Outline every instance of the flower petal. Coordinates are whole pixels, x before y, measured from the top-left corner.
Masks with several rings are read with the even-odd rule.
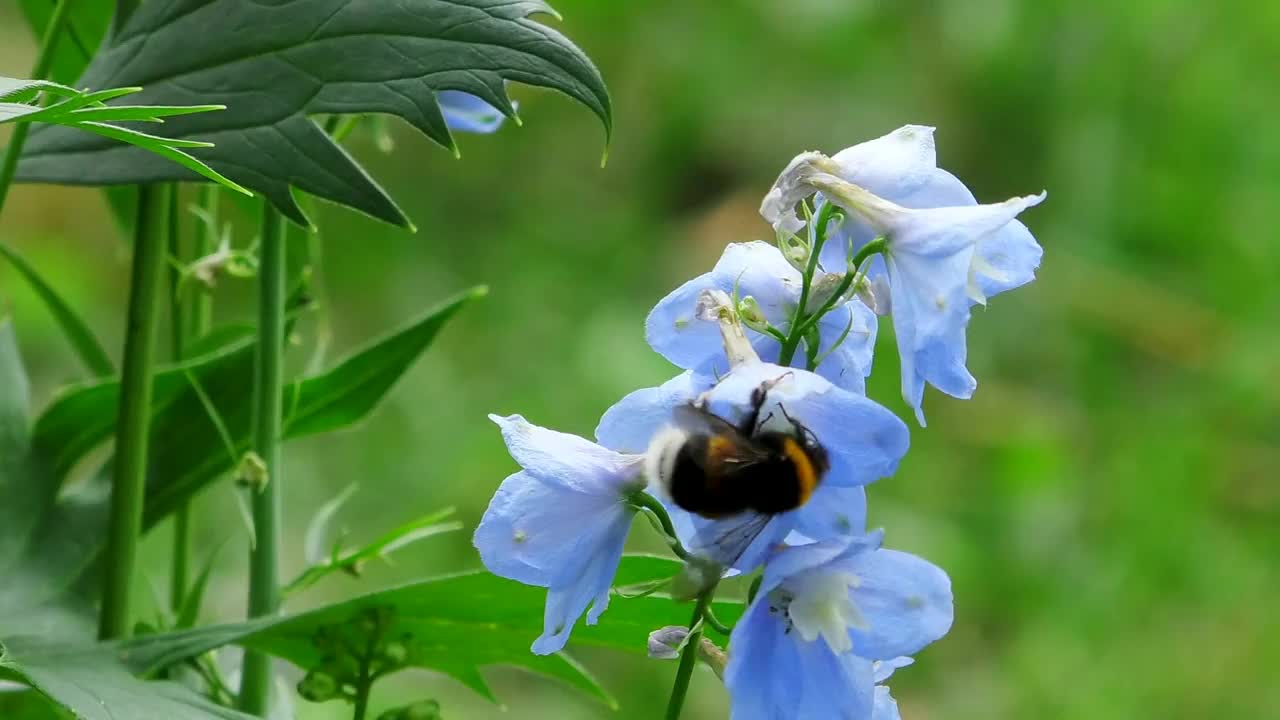
[[[543,482],[579,492],[603,495],[613,498],[619,497],[630,489],[643,485],[640,470],[641,457],[621,454],[574,435],[554,431],[531,424],[519,415],[505,416],[489,415],[490,419],[499,425],[510,454],[527,471]]]
[[[853,300],[831,311],[818,322],[821,340],[819,357],[826,356],[818,366],[815,371],[839,387],[858,394],[865,394],[865,381],[871,372],[878,321],[874,312],[859,300]],[[847,328],[848,332],[841,344],[832,351],[832,347],[844,334]]]
[[[846,563],[838,563],[848,568],[858,576],[860,583],[853,592],[855,602],[869,626],[864,630],[852,629],[853,652],[872,660],[890,660],[913,654],[946,634],[953,621],[953,604],[950,580],[940,568],[914,555],[897,551],[881,549],[873,552],[853,554]]]
[[[846,487],[824,484],[815,491],[809,502],[796,511],[795,530],[811,540],[819,542],[833,540],[846,536],[865,533],[867,508],[865,487],[861,486]]]
[[[442,113],[450,129],[468,132],[487,134],[496,131],[503,123],[505,119],[501,112],[480,98],[465,92],[453,90],[444,90],[437,93],[437,99]]]
[[[549,587],[544,614],[544,633],[532,644],[532,652],[541,655],[550,654],[563,649],[575,624],[590,603],[591,608],[587,618],[588,624],[595,624],[608,605],[611,584],[618,568],[631,521],[631,512],[613,513],[609,523],[600,529],[583,527],[584,521],[596,526],[594,519],[580,518],[577,525],[583,536],[575,545],[572,561],[561,568]]]
[[[701,368],[716,357],[723,360],[724,348],[717,323],[700,320],[694,315],[697,301],[704,290],[719,290],[731,295],[736,290],[740,298],[751,296],[757,301],[766,319],[775,326],[782,326],[789,320],[791,311],[798,299],[801,278],[773,244],[757,242],[729,244],[712,271],[687,282],[659,301],[646,320],[646,338],[653,349],[677,366],[686,369]],[[749,337],[776,345],[776,340],[748,329]]]
[[[631,518],[631,510],[618,498],[579,492],[542,481],[526,470],[507,477],[495,494],[473,536],[473,541],[486,568],[496,575],[531,585],[547,587],[563,569],[574,564],[574,554],[596,541],[621,517]]]
[[[671,422],[673,410],[676,406],[690,402],[714,384],[712,378],[687,371],[656,387],[640,389],[625,396],[606,411],[595,430],[597,441],[605,447],[624,453],[645,453],[650,441],[657,431]]]
[[[760,596],[735,627],[730,640],[729,660],[725,673],[725,684],[731,695],[731,720],[862,720],[870,715],[874,701],[874,684],[870,662],[851,653],[835,655],[823,641],[805,642],[787,628],[776,613],[770,613],[767,598]]]
[[[901,720],[899,709],[895,699],[891,696],[889,688],[879,684],[875,689],[875,695],[873,708],[871,716],[871,720]]]

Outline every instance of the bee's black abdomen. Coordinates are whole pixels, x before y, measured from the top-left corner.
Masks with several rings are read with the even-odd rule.
[[[716,517],[740,513],[750,508],[749,499],[740,489],[728,487],[736,480],[707,473],[706,467],[709,438],[704,436],[693,436],[679,450],[671,470],[668,491],[673,501],[680,507],[690,512],[709,517]]]

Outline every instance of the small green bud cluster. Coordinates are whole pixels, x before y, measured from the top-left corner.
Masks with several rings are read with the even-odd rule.
[[[311,702],[323,702],[336,699],[354,700],[363,688],[367,689],[377,679],[411,665],[417,653],[417,644],[412,632],[395,633],[396,617],[393,607],[376,607],[363,610],[346,622],[319,626],[312,638],[312,643],[321,654],[320,662],[308,671],[296,687],[300,696]],[[416,720],[418,715],[404,715],[395,717]]]

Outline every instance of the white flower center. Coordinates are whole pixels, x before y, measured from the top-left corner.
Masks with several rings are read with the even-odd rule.
[[[863,629],[867,627],[866,621],[852,599],[850,591],[858,586],[858,578],[851,573],[831,572],[803,576],[790,583],[786,591],[779,589],[775,598],[770,598],[787,614],[788,630],[795,629],[805,641],[812,641],[822,637],[834,653],[841,654],[852,651],[852,641],[849,635],[849,628]]]

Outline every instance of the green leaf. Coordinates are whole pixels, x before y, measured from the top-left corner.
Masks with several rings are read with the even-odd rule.
[[[159,131],[169,137],[211,140],[218,146],[196,153],[208,166],[267,197],[295,222],[308,223],[289,191],[292,186],[395,224],[410,225],[407,217],[365,171],[310,119],[308,115],[381,113],[399,116],[448,149],[456,146],[435,99],[438,90],[461,90],[480,97],[510,117],[516,117],[504,85],[508,80],[555,89],[588,106],[611,129],[611,105],[604,83],[591,61],[562,34],[529,18],[530,14],[554,12],[541,0],[309,0],[147,0],[108,47],[96,57],[77,85],[96,87],[145,86],[140,98],[150,105],[182,106],[212,102],[228,106],[225,112],[176,120]],[[137,150],[43,126],[32,131],[18,174],[25,181],[104,185],[164,180],[192,180],[194,176]]]
[[[230,471],[251,444],[251,391],[245,384],[255,358],[252,340],[243,339],[182,364],[161,370],[154,379],[152,431],[144,525],[150,528],[209,483]],[[469,290],[431,310],[405,328],[365,348],[326,373],[292,383],[284,390],[286,439],[350,426],[370,414],[403,374],[429,346],[441,328],[464,305],[484,295],[483,289]],[[45,460],[51,478],[45,481],[55,491],[84,456],[112,438],[119,393],[118,381],[87,383],[62,394],[37,421],[32,442]],[[103,492],[108,482],[105,473],[80,487],[85,493]],[[218,414],[215,423],[199,394],[204,393]],[[229,449],[218,425],[222,424],[233,447]],[[95,556],[100,546],[94,544],[87,553]]]
[[[64,126],[135,146],[186,168],[192,172],[248,195],[253,194],[188,154],[184,149],[212,147],[208,142],[158,136],[108,123],[125,121],[163,123],[163,118],[204,113],[225,109],[219,105],[157,106],[105,106],[101,104],[109,100],[140,92],[142,88],[130,87],[81,93],[72,88],[50,82],[0,78],[0,124],[12,122],[43,123]],[[38,100],[41,93],[65,98],[47,106],[41,107]]]
[[[325,653],[315,643],[320,628],[350,624],[372,609],[390,610],[393,623],[385,637],[409,637],[411,666],[445,673],[487,698],[494,698],[479,670],[492,665],[515,665],[562,681],[613,706],[612,698],[566,652],[548,656],[533,655],[529,646],[542,633],[545,589],[522,585],[479,571],[425,580],[378,592],[291,617],[203,628],[186,632],[136,638],[122,647],[122,654],[136,672],[148,672],[233,642],[268,652],[307,670],[319,666]],[[633,599],[614,598],[598,626],[577,625],[570,646],[595,646],[646,654],[648,634],[655,628],[687,623],[692,605],[656,595]],[[619,585],[673,576],[681,569],[678,561],[650,556],[623,557],[617,578]],[[741,602],[717,601],[714,608],[720,619],[731,622],[741,616]]]
[[[252,717],[214,704],[183,686],[168,682],[145,682],[133,676],[126,665],[115,656],[110,647],[53,642],[39,638],[15,637],[4,640],[5,653],[0,660],[0,665],[82,720],[248,720]]]
[[[66,26],[56,48],[49,78],[59,83],[71,84],[80,77],[101,44],[110,25],[114,9],[114,0],[75,0],[75,5],[68,14]],[[57,0],[17,0],[35,39],[39,41],[51,16]]]
[[[91,329],[59,295],[56,290],[41,277],[32,266],[14,251],[0,243],[0,252],[24,278],[45,304],[68,339],[81,361],[93,376],[101,378],[111,376],[115,371],[113,364]]]
[[[287,595],[306,589],[325,577],[339,571],[358,576],[363,565],[370,560],[389,558],[391,554],[409,545],[432,536],[461,529],[463,525],[458,521],[440,522],[455,512],[454,507],[443,510],[423,516],[385,533],[370,543],[353,549],[345,550],[337,542],[328,557],[321,556],[318,560],[307,559],[313,564],[281,590]],[[324,532],[313,529],[308,530],[308,545],[312,544],[314,532]],[[330,508],[331,504],[321,508],[321,514]],[[345,500],[346,494],[338,496],[337,500]]]

